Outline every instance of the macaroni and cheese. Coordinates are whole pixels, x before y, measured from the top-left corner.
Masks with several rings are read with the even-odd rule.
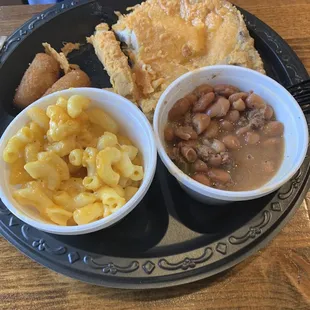
[[[101,109],[89,107],[91,102],[88,98],[78,95],[74,95],[69,98],[59,97],[54,105],[50,105],[45,111],[35,106],[27,111],[31,121],[16,133],[8,142],[3,153],[3,160],[9,164],[10,170],[10,184],[15,186],[13,197],[17,202],[26,207],[35,207],[43,219],[59,225],[80,225],[92,222],[110,215],[125,205],[137,192],[144,175],[141,157],[138,150],[127,137],[120,135],[118,125],[113,118]]]

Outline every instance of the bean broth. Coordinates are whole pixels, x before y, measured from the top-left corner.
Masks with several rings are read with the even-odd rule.
[[[252,92],[242,92],[236,87],[229,85],[217,85],[213,87],[209,85],[201,85],[191,93],[176,102],[169,112],[167,124],[165,130],[165,138],[167,145],[167,152],[170,157],[181,170],[202,184],[220,189],[235,191],[243,191],[257,189],[272,179],[279,169],[283,160],[284,152],[283,124],[276,120],[273,109],[260,97]]]

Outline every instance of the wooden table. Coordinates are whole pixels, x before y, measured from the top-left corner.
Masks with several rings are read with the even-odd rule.
[[[237,266],[228,272],[211,280],[207,279],[194,283],[173,288],[142,291],[130,291],[104,288],[82,283],[58,274],[45,268],[29,259],[0,237],[0,309],[32,309],[113,309],[117,310],[124,309],[157,309],[173,310],[198,309],[310,309],[310,192],[308,197],[303,203],[293,218],[282,231],[266,248]],[[273,28],[292,46],[310,72],[310,0],[236,0],[234,3],[253,13]],[[32,16],[48,6],[12,6],[10,7],[0,7],[0,36],[8,35],[16,28]]]

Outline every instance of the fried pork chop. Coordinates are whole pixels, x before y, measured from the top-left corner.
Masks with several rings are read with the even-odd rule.
[[[96,33],[92,38],[92,42],[104,65],[114,63],[114,65],[107,70],[111,78],[114,74],[113,70],[119,74],[119,70],[124,70],[125,82],[133,92],[132,82],[136,84],[135,99],[146,115],[152,115],[161,94],[169,84],[181,75],[187,72],[201,67],[218,64],[229,64],[243,66],[264,73],[263,62],[254,47],[254,41],[250,36],[240,12],[230,3],[224,0],[149,0],[130,9],[130,13],[126,15],[119,14],[119,20],[112,28],[118,39],[127,45],[126,52],[132,64],[131,68],[123,65],[124,55],[110,52],[108,47],[100,50],[101,43],[96,41]],[[113,88],[119,93],[119,87],[114,80]],[[104,26],[106,33],[113,33]],[[123,78],[121,87],[125,87]],[[120,59],[122,65],[117,65]],[[131,74],[128,74],[128,68],[130,68]]]

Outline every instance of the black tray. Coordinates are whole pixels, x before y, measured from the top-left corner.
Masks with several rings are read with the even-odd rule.
[[[299,206],[310,185],[309,176],[309,159],[308,154],[302,166],[294,177],[277,192],[257,200],[231,204],[224,206],[206,206],[194,201],[184,193],[176,181],[167,171],[160,160],[152,186],[140,205],[123,220],[111,228],[87,235],[77,236],[59,236],[41,232],[25,224],[10,213],[3,204],[0,204],[0,231],[5,238],[24,253],[36,261],[56,271],[77,279],[104,286],[127,288],[155,288],[180,284],[190,282],[216,274],[235,265],[267,244],[280,230]],[[63,41],[85,42],[85,37],[93,32],[95,25],[102,21],[114,23],[116,19],[113,10],[125,11],[125,7],[135,5],[135,0],[114,1],[110,0],[100,1],[66,1],[47,10],[27,22],[9,38],[0,53],[0,128],[1,134],[16,112],[11,105],[14,92],[24,72],[36,53],[42,50],[41,42],[48,42],[59,50]],[[249,13],[242,11],[249,29],[256,42],[256,46],[262,57],[268,74],[285,86],[299,82],[308,77],[306,70],[296,55],[281,37],[266,25]],[[109,87],[109,80],[90,45],[84,45],[81,50],[72,55],[72,62],[77,63],[90,75],[95,87]]]

